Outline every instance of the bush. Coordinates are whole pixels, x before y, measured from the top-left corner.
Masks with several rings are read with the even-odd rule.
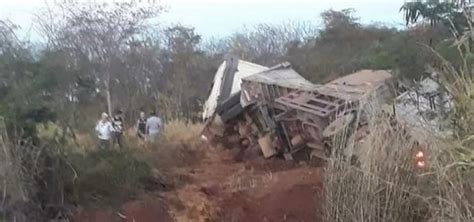
[[[149,190],[166,189],[168,185],[173,185],[174,176],[167,174],[169,168],[193,164],[200,156],[196,148],[199,144],[199,133],[202,126],[194,124],[186,124],[180,121],[173,121],[165,125],[165,130],[157,143],[147,145],[138,143],[135,138],[134,132],[126,136],[127,147],[122,149],[97,150],[93,149],[80,149],[72,147],[68,147],[65,157],[75,171],[77,177],[73,180],[63,177],[67,183],[65,187],[67,202],[87,208],[105,206],[119,207],[123,202],[135,197]]]
[[[63,189],[62,184],[66,181],[71,181],[71,170],[62,157],[63,157],[57,146],[57,143],[45,143],[38,146],[33,145],[31,140],[26,139],[15,142],[10,142],[5,132],[0,132],[0,179],[2,180],[4,196],[0,216],[8,221],[45,221],[49,218],[53,218],[68,214],[63,197]]]
[[[152,169],[148,163],[137,158],[133,152],[128,150],[99,150],[71,157],[72,164],[77,172],[77,179],[68,185],[71,193],[69,197],[71,202],[87,207],[94,206],[117,206],[125,200],[132,198],[140,193],[145,187],[144,181],[152,177]]]

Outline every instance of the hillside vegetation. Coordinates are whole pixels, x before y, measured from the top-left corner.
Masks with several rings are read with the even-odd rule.
[[[179,188],[186,192],[191,179],[176,172],[183,169],[190,174],[210,176],[196,180],[199,185],[226,179],[250,169],[268,167],[264,164],[230,164],[209,154],[198,137],[202,126],[198,123],[203,102],[207,97],[215,72],[226,54],[234,54],[245,60],[268,66],[288,60],[300,74],[315,83],[322,83],[361,69],[390,69],[398,81],[408,86],[434,72],[439,74],[442,90],[452,96],[454,107],[444,116],[446,136],[439,138],[426,131],[429,136],[423,144],[429,156],[428,167],[421,172],[413,168],[411,150],[418,144],[406,137],[405,132],[390,125],[388,120],[374,116],[370,124],[370,130],[358,165],[352,165],[335,157],[330,159],[323,171],[323,196],[317,209],[324,221],[473,221],[474,111],[473,37],[472,18],[464,1],[420,1],[406,4],[401,9],[406,14],[407,28],[399,29],[381,24],[361,24],[353,9],[327,10],[321,14],[322,24],[311,21],[280,24],[261,24],[218,39],[204,39],[191,27],[181,25],[163,26],[159,16],[166,11],[159,5],[145,6],[133,3],[96,4],[69,3],[57,4],[37,12],[34,26],[42,37],[40,42],[18,38],[24,29],[6,20],[0,20],[0,184],[1,190],[0,221],[28,221],[69,220],[80,208],[97,208],[118,209],[124,202]],[[98,151],[93,130],[101,112],[111,113],[118,109],[125,111],[125,128],[130,129],[125,148]],[[147,111],[156,109],[166,123],[165,133],[156,144],[147,146],[136,142],[133,128],[140,111]],[[232,193],[232,204],[246,203],[252,205],[269,203],[264,199],[247,199]],[[258,179],[271,177],[274,173],[285,179],[285,174],[272,165],[269,177],[266,170],[255,170]],[[312,176],[310,182],[300,178],[305,184],[319,180],[309,172],[312,168],[306,166],[298,169]],[[221,166],[229,175],[216,174]],[[193,165],[199,165],[202,172],[195,172]],[[200,209],[207,214],[215,210]],[[187,208],[179,203],[174,208]],[[292,197],[286,189],[282,194]],[[307,195],[307,190],[300,191],[302,196]],[[221,207],[236,208],[233,204]],[[198,197],[189,202],[202,201]]]

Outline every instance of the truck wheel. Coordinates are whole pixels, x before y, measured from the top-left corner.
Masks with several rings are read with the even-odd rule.
[[[241,93],[240,92],[233,95],[225,100],[216,107],[216,110],[215,110],[217,114],[222,115],[223,112],[225,112],[233,107],[237,104],[240,104],[240,97]]]
[[[244,109],[243,108],[240,103],[238,103],[228,110],[222,113],[220,116],[223,122],[226,122],[236,117],[241,113],[242,113]]]

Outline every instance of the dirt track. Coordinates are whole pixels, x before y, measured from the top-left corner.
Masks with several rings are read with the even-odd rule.
[[[180,184],[168,191],[146,197],[141,200],[126,203],[123,207],[122,213],[127,219],[121,218],[116,214],[100,212],[90,212],[80,215],[76,221],[100,222],[117,221],[153,222],[158,221],[223,221],[227,222],[238,221],[254,222],[303,221],[318,221],[318,207],[321,201],[318,197],[321,185],[321,169],[305,164],[299,164],[277,159],[269,160],[264,160],[251,152],[246,157],[244,162],[236,163],[232,158],[232,152],[225,150],[217,150],[201,147],[203,154],[198,162],[192,166],[185,166],[172,169],[167,174],[173,175]]]
[[[174,217],[179,221],[313,221],[317,221],[317,209],[319,202],[317,196],[320,186],[321,173],[320,169],[306,165],[295,164],[282,160],[263,160],[259,157],[248,156],[244,162],[235,164],[229,151],[215,151],[207,152],[202,162],[192,169],[176,169],[182,174],[187,174],[190,178],[189,183],[181,188],[165,193],[165,197],[171,203],[182,202],[176,206],[170,204]]]

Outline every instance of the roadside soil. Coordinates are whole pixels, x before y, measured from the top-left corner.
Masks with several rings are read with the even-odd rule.
[[[199,155],[193,155],[196,159],[192,165],[180,164],[167,170],[165,178],[172,178],[173,183],[171,188],[166,191],[148,195],[138,200],[126,203],[122,207],[121,213],[102,211],[87,211],[78,213],[74,221],[101,222],[133,222],[162,222],[175,221],[179,222],[212,221],[234,222],[241,221],[249,222],[310,221],[319,221],[318,210],[322,201],[319,197],[321,187],[322,168],[306,163],[296,163],[279,159],[264,160],[255,150],[247,150],[243,162],[234,162],[233,157],[235,151],[210,148],[204,145],[199,145],[194,149],[198,149]]]

